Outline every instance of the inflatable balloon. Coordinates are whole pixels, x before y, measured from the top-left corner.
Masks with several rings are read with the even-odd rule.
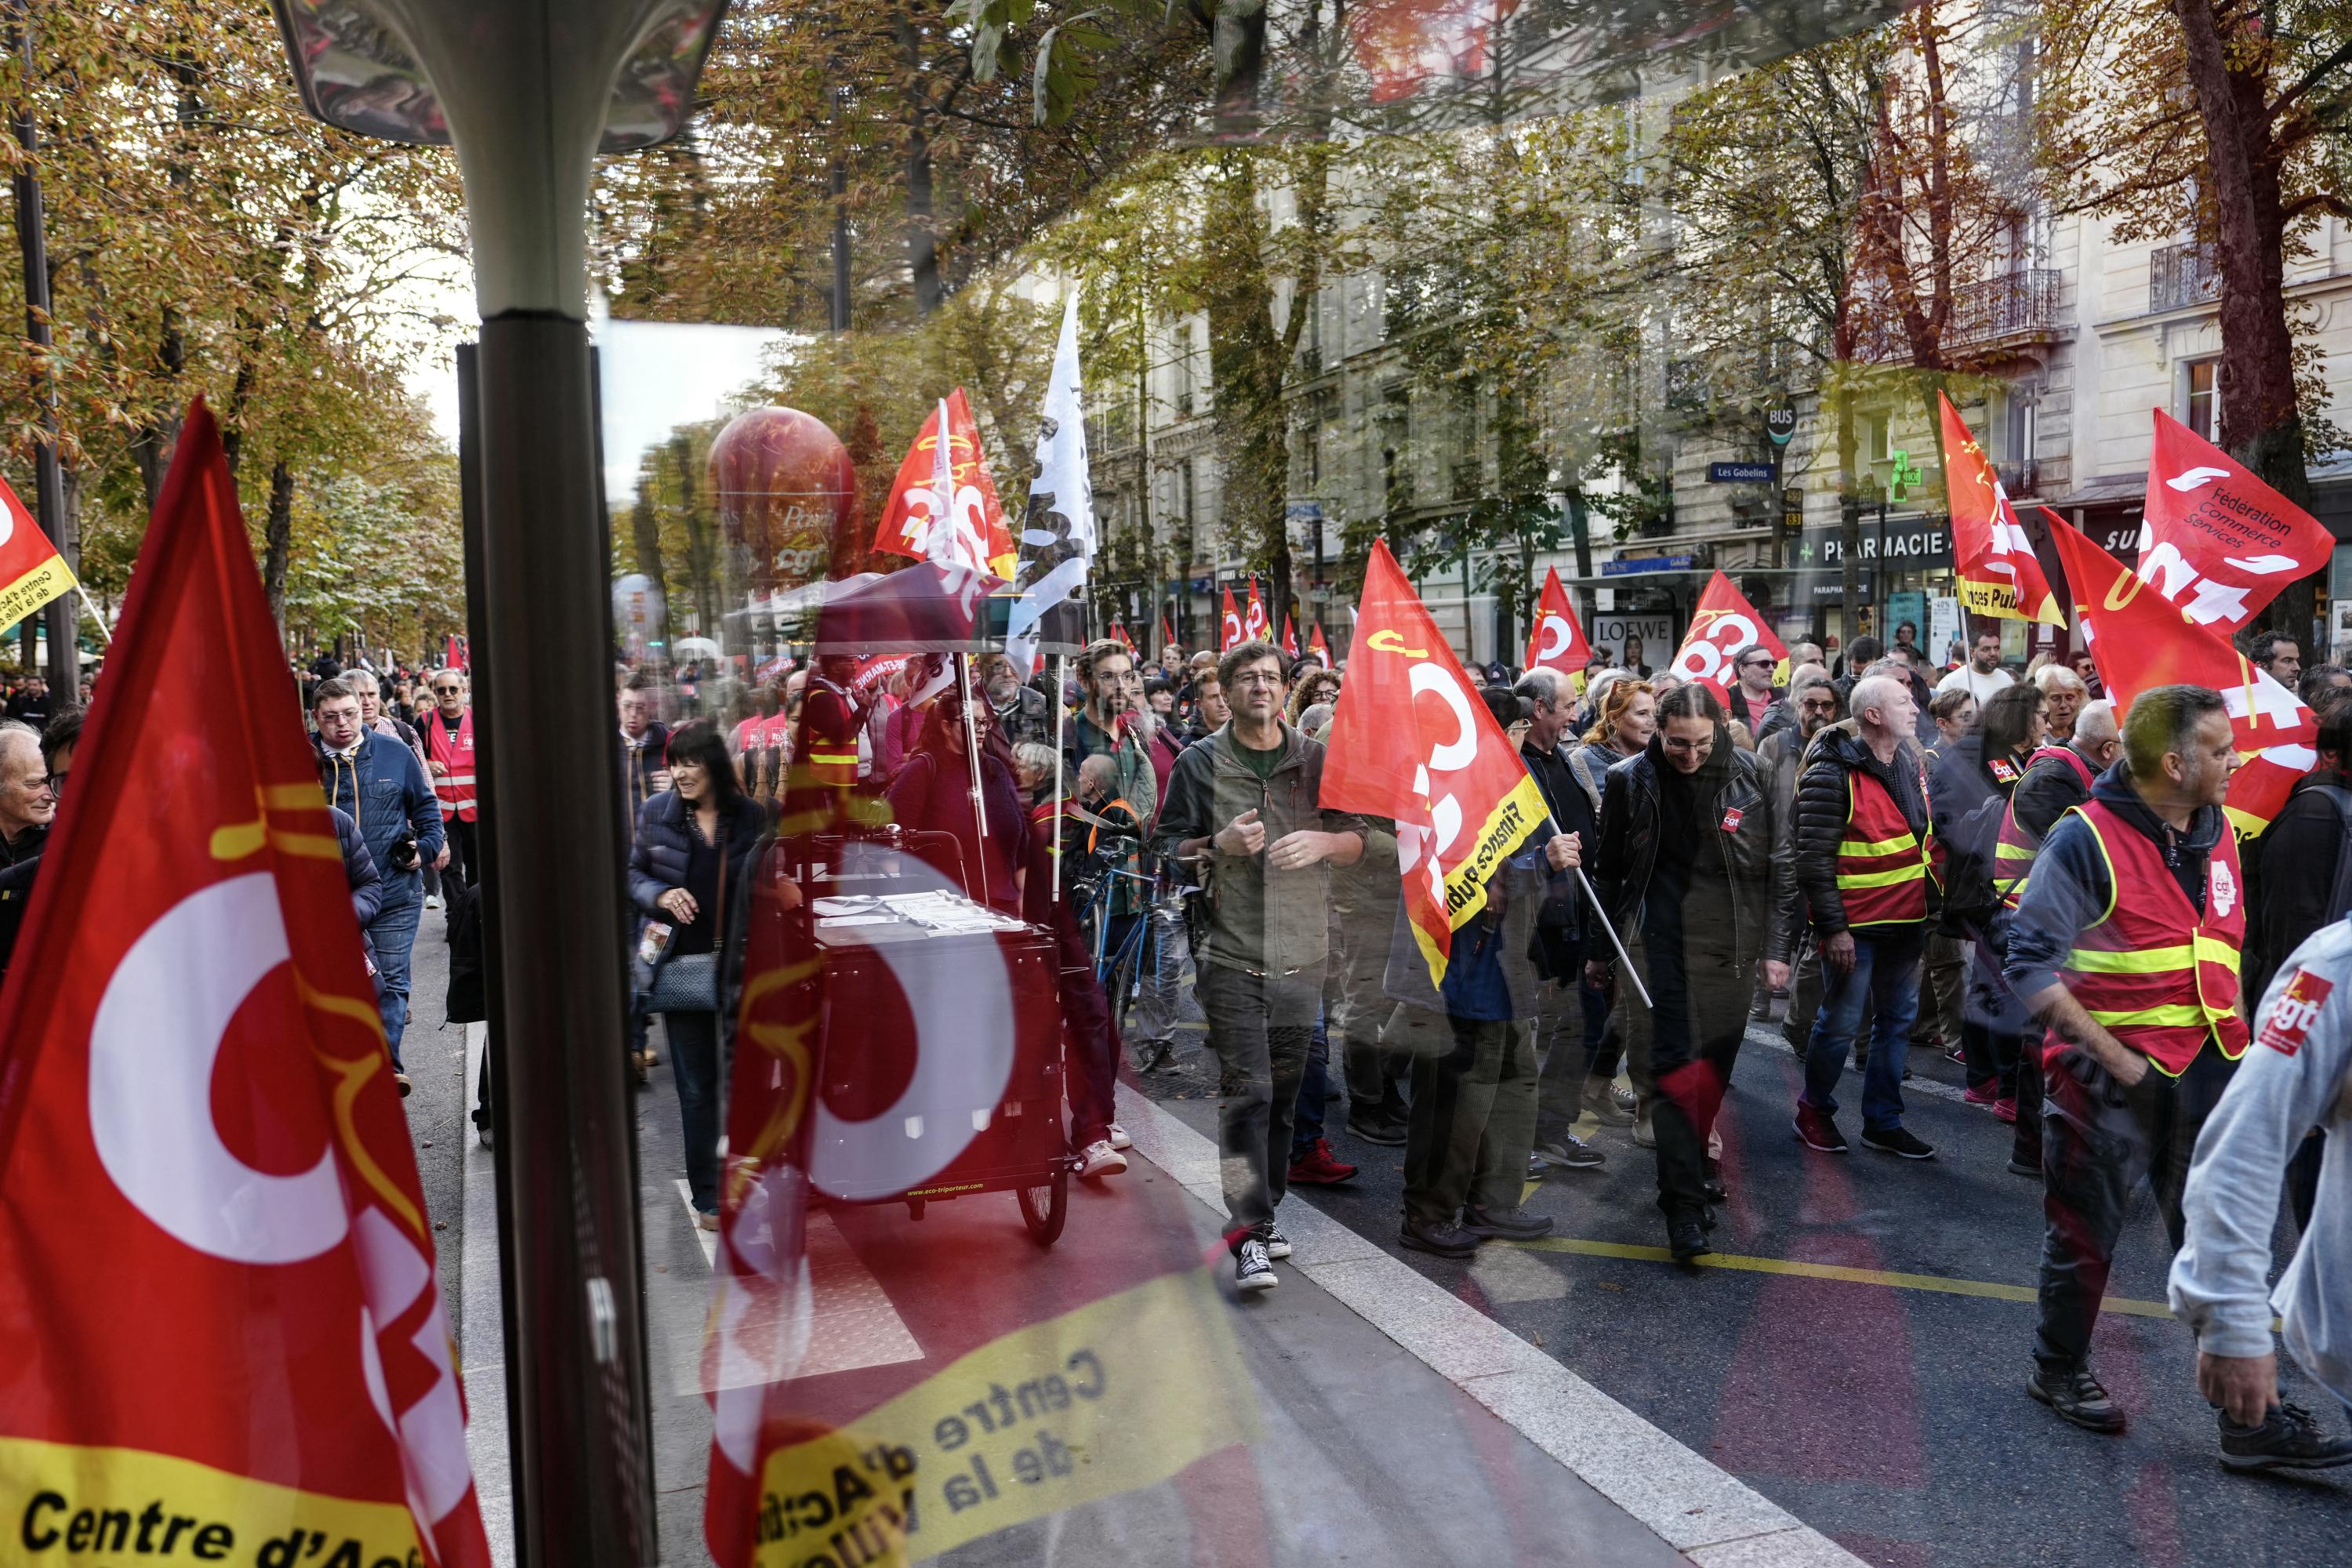
[[[849,524],[855,504],[855,470],[849,453],[833,431],[815,416],[786,406],[747,411],[730,422],[713,443],[708,474],[726,543],[742,571],[738,581],[756,596],[788,590],[828,576],[836,552],[854,553],[860,543]]]

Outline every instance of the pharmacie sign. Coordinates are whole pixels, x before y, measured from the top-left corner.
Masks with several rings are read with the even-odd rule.
[[[1865,512],[1860,522],[1857,561],[1865,567],[1882,561],[1894,569],[1943,569],[1952,563],[1948,521],[1940,517],[1889,518],[1882,530],[1875,516]],[[1833,525],[1805,530],[1798,537],[1791,564],[1799,569],[1842,569],[1843,563],[1843,527]]]

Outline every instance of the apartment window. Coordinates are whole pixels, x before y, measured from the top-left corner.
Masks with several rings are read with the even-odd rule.
[[[1190,321],[1179,324],[1175,332],[1172,363],[1174,378],[1174,395],[1172,401],[1179,416],[1188,417],[1195,412],[1194,335]],[[1189,506],[1185,515],[1190,516]]]
[[[2189,362],[2185,365],[2183,421],[2193,433],[2209,441],[2217,440],[2218,411],[2217,360],[2208,359]]]

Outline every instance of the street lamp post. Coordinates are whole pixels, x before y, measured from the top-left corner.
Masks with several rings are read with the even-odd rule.
[[[65,510],[58,448],[59,430],[50,319],[51,308],[43,194],[36,169],[40,142],[33,108],[34,54],[28,0],[6,0],[8,43],[24,74],[12,126],[24,158],[12,182],[23,271],[27,337],[36,353],[35,510],[38,525],[72,570],[79,570],[78,541],[70,536]],[[44,612],[48,654],[47,679],[58,706],[79,704],[76,598],[68,594],[51,600]],[[25,643],[30,666],[30,624]]]
[[[682,124],[725,0],[274,0],[306,109],[358,134],[455,147],[465,183],[481,331],[465,416],[479,431],[479,537],[467,542],[486,855],[485,920],[502,1069],[496,1106],[516,1542],[524,1565],[632,1568],[656,1562],[633,1112],[621,1049],[625,1005],[622,806],[612,680],[608,525],[597,504],[584,224],[595,155],[659,142]]]

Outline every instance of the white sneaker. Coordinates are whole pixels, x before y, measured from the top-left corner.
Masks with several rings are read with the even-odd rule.
[[[424,906],[426,910],[441,910],[444,906],[444,900],[441,894],[433,893],[426,896]]]
[[[1113,1149],[1122,1151],[1129,1149],[1133,1146],[1131,1138],[1120,1125],[1114,1122],[1107,1124],[1107,1135],[1108,1143]]]
[[[1128,1169],[1127,1160],[1107,1141],[1098,1140],[1089,1144],[1082,1151],[1081,1163],[1077,1173],[1081,1179],[1090,1179],[1123,1173]]]
[[[1235,1282],[1237,1289],[1244,1293],[1275,1288],[1278,1283],[1265,1242],[1253,1236],[1244,1240],[1236,1257]]]

